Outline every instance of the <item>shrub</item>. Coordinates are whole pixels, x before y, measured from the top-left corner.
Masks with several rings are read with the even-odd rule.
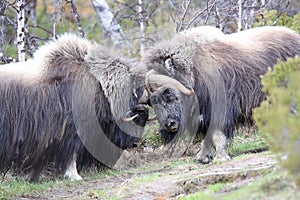
[[[262,77],[263,89],[268,95],[267,100],[262,103],[261,107],[255,109],[254,115],[258,128],[265,133],[270,146],[271,151],[275,152],[283,165],[285,167],[290,171],[299,186],[300,186],[300,130],[300,117],[299,113],[300,99],[300,56],[294,59],[290,59],[285,63],[281,62],[275,67],[273,71],[270,70],[266,75]]]
[[[294,30],[299,33],[300,33],[300,12],[293,16],[290,16],[286,13],[280,13],[282,14],[278,16],[278,15],[277,11],[273,10],[269,11],[266,11],[264,14],[264,23],[263,23],[263,19],[259,16],[256,18],[257,22],[255,24],[254,22],[254,27],[263,26],[263,24],[268,25],[269,26],[273,25],[280,26],[284,26],[288,27],[293,30]]]

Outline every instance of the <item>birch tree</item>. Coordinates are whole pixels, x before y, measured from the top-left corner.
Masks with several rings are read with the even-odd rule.
[[[130,50],[129,55],[137,55],[142,56],[146,49],[156,41],[158,40],[157,28],[157,24],[154,16],[159,12],[164,10],[158,11],[158,7],[162,5],[161,1],[157,0],[150,1],[140,0],[127,0],[123,1],[114,2],[115,8],[113,12],[115,20],[117,21],[117,23],[126,28],[125,40],[124,41],[127,48],[128,46]],[[130,24],[130,27],[127,26]]]
[[[37,22],[37,17],[36,10],[37,4],[37,0],[30,0],[28,8],[29,8],[28,11],[28,16],[29,14],[31,18],[33,23],[33,26],[37,26],[38,25]]]
[[[113,43],[117,46],[122,46],[122,43],[120,43],[124,40],[124,36],[121,27],[116,21],[113,14],[110,9],[106,1],[104,0],[92,0],[92,1],[94,8],[98,15],[99,19],[99,20],[103,26],[106,32],[106,35],[110,37]]]
[[[141,39],[140,48],[140,53],[142,57],[143,55],[143,54],[145,50],[146,34],[146,28],[145,19],[143,13],[144,12],[143,5],[143,0],[139,0],[138,10],[139,16],[140,32]]]
[[[6,35],[6,31],[7,27],[5,23],[6,19],[7,2],[5,1],[1,1],[0,4],[0,61],[4,61],[5,63],[5,57],[4,46]]]
[[[17,39],[18,57],[18,61],[21,62],[25,61],[26,57],[25,44],[25,38],[27,18],[25,10],[26,2],[26,0],[17,0]]]
[[[81,36],[81,37],[85,38],[85,34],[82,28],[82,25],[80,16],[77,10],[77,8],[74,2],[74,0],[66,0],[67,3],[70,3],[74,14],[75,19],[76,19],[78,30]]]
[[[238,32],[242,30],[242,0],[238,0],[237,4],[238,6],[237,22],[237,30]]]

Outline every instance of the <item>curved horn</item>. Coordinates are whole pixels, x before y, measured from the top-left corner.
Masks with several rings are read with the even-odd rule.
[[[149,97],[148,91],[144,88],[143,94],[142,95],[138,101],[139,104],[147,104]]]
[[[146,84],[149,88],[150,86],[150,91],[152,90],[154,91],[158,89],[160,87],[167,84],[173,86],[178,89],[178,90],[184,94],[189,96],[194,94],[194,91],[195,90],[186,88],[183,84],[176,80],[168,76],[163,75],[159,74],[149,74],[146,79]]]
[[[129,122],[133,120],[137,117],[138,117],[139,114],[137,114],[131,117],[125,118],[123,118],[124,123],[125,122]]]

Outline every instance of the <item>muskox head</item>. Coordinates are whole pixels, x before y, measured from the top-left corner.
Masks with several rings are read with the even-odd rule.
[[[143,96],[148,96],[147,102],[154,110],[156,114],[156,118],[160,125],[160,130],[161,134],[166,144],[173,140],[176,136],[179,137],[184,130],[189,129],[193,129],[198,125],[198,121],[195,121],[196,118],[194,116],[198,113],[197,110],[198,107],[195,100],[194,90],[186,87],[178,81],[165,75],[157,74],[153,71],[149,71],[146,76],[146,86],[148,94]]]
[[[183,127],[186,123],[186,118],[184,117],[185,113],[185,109],[183,101],[183,97],[180,92],[176,88],[172,86],[167,85],[161,87],[156,91],[150,94],[149,102],[156,114],[156,117],[160,124],[160,132],[166,143],[169,143]]]

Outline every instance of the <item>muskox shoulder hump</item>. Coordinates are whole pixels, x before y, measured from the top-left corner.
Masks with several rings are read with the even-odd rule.
[[[88,54],[93,45],[92,43],[85,39],[75,35],[75,34],[68,33],[61,36],[57,39],[50,42],[41,47],[34,55],[34,59],[42,61],[42,65],[44,69],[43,69],[45,73],[52,71],[52,72],[56,70],[63,71],[65,66],[69,66],[71,65],[75,67],[80,65],[84,60],[85,55]]]
[[[193,40],[198,43],[204,44],[213,42],[218,40],[224,36],[224,33],[219,29],[215,27],[209,26],[199,26],[185,31],[180,34],[184,36],[185,36],[192,40]]]

